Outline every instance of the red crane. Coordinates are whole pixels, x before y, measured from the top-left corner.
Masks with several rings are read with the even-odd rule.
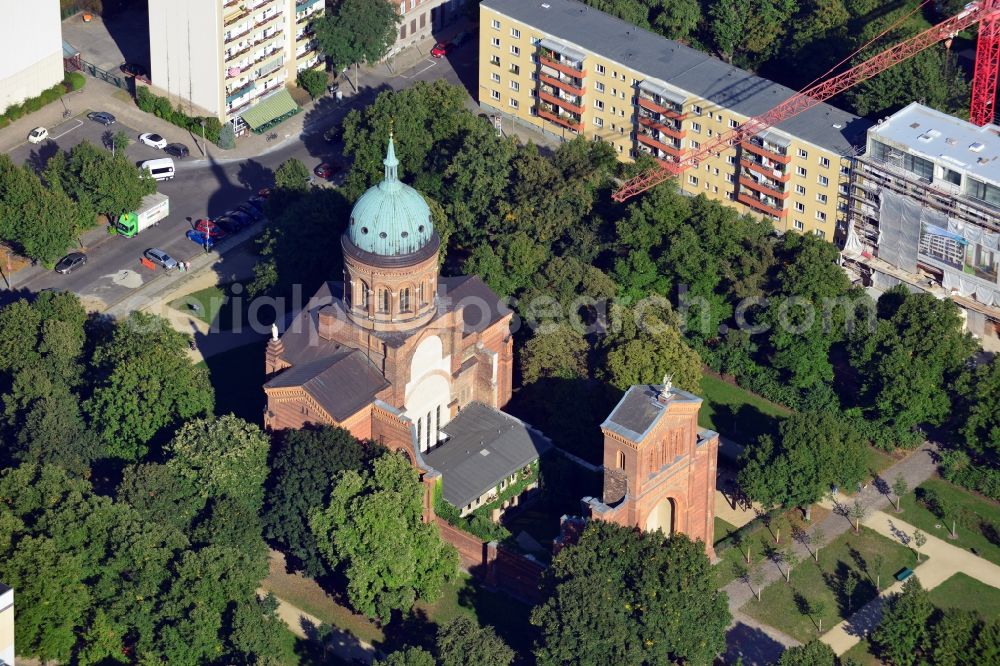
[[[970,3],[958,14],[854,67],[797,93],[781,104],[704,144],[700,148],[670,162],[632,178],[613,194],[614,201],[622,202],[690,168],[696,168],[703,160],[719,155],[721,151],[801,113],[917,54],[936,43],[953,38],[958,32],[975,24],[980,24],[972,91],[970,121],[979,126],[987,124],[993,117],[997,88],[997,75],[1000,64],[1000,0],[979,0]]]

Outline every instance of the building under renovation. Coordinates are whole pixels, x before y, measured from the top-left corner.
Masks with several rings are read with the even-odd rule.
[[[845,266],[867,285],[884,290],[900,283],[952,300],[963,310],[967,329],[980,338],[985,349],[1000,352],[1000,283],[997,278],[1000,261],[1000,127],[991,124],[981,127],[914,102],[868,130],[866,153],[856,159],[849,190],[849,227],[844,252]]]

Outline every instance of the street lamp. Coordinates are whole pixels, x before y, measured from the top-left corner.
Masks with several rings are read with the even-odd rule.
[[[203,155],[207,157],[207,141],[205,137],[205,120],[201,119],[200,123],[201,127],[203,140],[202,149]]]

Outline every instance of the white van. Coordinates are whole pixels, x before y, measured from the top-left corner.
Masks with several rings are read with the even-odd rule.
[[[173,179],[175,172],[175,168],[173,160],[169,158],[164,158],[160,159],[148,160],[141,164],[141,168],[149,172],[152,177],[157,181]]]

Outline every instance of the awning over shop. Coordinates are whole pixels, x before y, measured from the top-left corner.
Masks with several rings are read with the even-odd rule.
[[[288,91],[284,88],[254,105],[241,115],[242,119],[253,131],[258,132],[272,126],[296,113],[300,110]]]

